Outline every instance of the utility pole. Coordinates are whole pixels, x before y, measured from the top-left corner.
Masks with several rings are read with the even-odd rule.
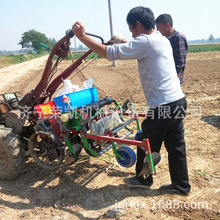
[[[113,28],[112,21],[111,6],[111,0],[108,0],[109,15],[110,29],[111,38],[113,35]],[[113,66],[117,66],[117,61],[115,60],[113,60]]]

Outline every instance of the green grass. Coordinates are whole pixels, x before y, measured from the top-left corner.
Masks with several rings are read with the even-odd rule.
[[[33,59],[40,57],[46,54],[22,54],[20,55],[1,55],[0,58],[0,68],[3,67],[4,67],[19,63]],[[100,57],[95,53],[93,52],[87,56],[86,59],[100,59]],[[73,53],[74,59],[75,60],[76,60],[82,56],[85,52],[81,52],[79,53]],[[70,60],[72,59],[70,55],[70,54],[64,59],[66,60]],[[54,59],[58,58],[55,55]]]
[[[199,45],[189,45],[188,50],[189,53],[204,52],[220,51],[220,44],[201,44]]]
[[[91,59],[102,59],[102,57],[101,57],[97,54],[93,52],[90,54],[85,58],[86,60]],[[72,53],[75,61],[76,60],[78,59],[86,53],[88,51],[85,51],[77,53],[74,52]],[[64,57],[64,60],[72,60],[71,56],[69,53],[68,55],[65,59]],[[56,60],[57,58],[56,54],[53,58],[53,60]]]
[[[100,59],[103,57],[99,57],[99,55],[93,52],[87,56],[86,59]],[[75,53],[74,51],[73,56],[75,61],[76,60],[85,54],[85,52]],[[64,59],[67,60],[71,60],[72,59],[70,55],[70,54]]]
[[[37,58],[43,55],[46,55],[44,54],[24,54],[16,55],[10,54],[12,55],[1,55],[0,58],[0,67],[3,67],[19,63],[23,63],[22,62]]]

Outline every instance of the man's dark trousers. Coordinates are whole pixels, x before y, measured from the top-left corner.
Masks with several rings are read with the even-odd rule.
[[[165,146],[168,153],[169,169],[170,173],[171,181],[174,186],[181,191],[186,193],[190,192],[190,187],[188,175],[185,144],[183,125],[183,120],[186,115],[187,103],[185,97],[177,101],[167,104],[152,108],[148,111],[146,119],[142,123],[142,130],[143,132],[140,136],[140,140],[143,140],[144,138],[148,138],[150,143],[152,153],[153,152],[160,152],[161,147],[163,140]],[[138,175],[142,169],[143,165],[143,160],[146,155],[140,148],[137,148],[137,156],[136,171],[136,175]],[[153,180],[151,174],[148,178]],[[143,176],[137,178],[143,180]]]

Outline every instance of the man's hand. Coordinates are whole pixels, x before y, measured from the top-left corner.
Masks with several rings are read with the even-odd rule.
[[[121,43],[125,43],[128,41],[122,37],[124,36],[118,35],[113,35],[109,41],[107,42],[112,43],[118,44]]]
[[[77,21],[72,27],[72,31],[75,35],[80,41],[94,52],[98,54],[103,57],[107,58],[106,50],[107,46],[97,42],[91,38],[87,35],[86,35],[84,26],[83,25],[81,22]]]
[[[78,38],[83,38],[81,37],[85,36],[85,29],[82,23],[78,21],[77,22],[76,21],[72,27],[72,31],[76,36]]]

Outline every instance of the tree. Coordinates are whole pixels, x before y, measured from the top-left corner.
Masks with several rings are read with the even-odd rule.
[[[54,39],[56,38],[51,38],[53,39],[49,38],[49,40],[50,42],[48,46],[51,47],[52,47],[58,42]]]
[[[44,48],[39,44],[42,43],[48,46],[48,47],[52,47],[56,42],[56,40],[54,38],[52,39],[47,38],[45,34],[39,32],[33,29],[23,33],[22,36],[22,37],[19,43],[22,47],[23,48],[27,48],[25,49],[36,51],[34,52],[40,53],[44,51]]]
[[[211,34],[209,37],[209,41],[212,42],[214,41],[214,36]]]

